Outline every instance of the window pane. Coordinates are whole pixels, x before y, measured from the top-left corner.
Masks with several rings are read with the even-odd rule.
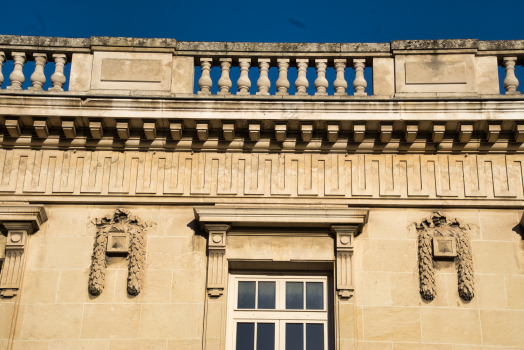
[[[255,309],[255,296],[256,282],[244,282],[238,282],[238,308]]]
[[[258,282],[258,309],[275,309],[275,298],[276,282]]]
[[[299,324],[287,323],[286,327],[285,350],[304,350],[303,343],[303,324]]]
[[[236,346],[236,350],[254,350],[254,323],[237,323]]]
[[[275,323],[257,323],[257,350],[274,350],[275,346]]]
[[[306,324],[306,350],[324,350],[324,324]]]
[[[303,282],[286,282],[286,309],[303,309]]]
[[[306,282],[306,309],[323,310],[323,282]]]

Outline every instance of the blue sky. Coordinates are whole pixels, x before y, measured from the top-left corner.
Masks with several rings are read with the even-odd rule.
[[[25,2],[3,1],[0,34],[31,35],[70,37],[115,36],[174,38],[178,40],[199,41],[317,42],[379,42],[409,39],[433,39],[476,38],[481,40],[524,39],[524,29],[522,18],[524,7],[524,0],[506,0],[502,2],[480,0],[372,1],[335,1],[331,0],[275,1],[270,0],[254,1],[225,0],[219,1],[198,0],[140,1],[132,0],[122,1],[98,0],[82,1],[54,0],[42,1],[30,0]],[[8,69],[8,62],[4,68],[4,76]]]
[[[488,40],[524,38],[522,15],[524,11],[524,0],[488,1],[484,0],[368,1],[335,1],[331,0],[275,1],[270,0],[252,1],[224,0],[220,1],[197,0],[141,1],[132,0],[122,1],[96,0],[84,1],[53,0],[43,1],[30,0],[25,2],[2,1],[2,18],[0,22],[0,33],[6,34],[82,37],[95,35],[145,37],[168,37],[180,40],[203,41],[321,42],[373,42],[406,39],[469,38]]]

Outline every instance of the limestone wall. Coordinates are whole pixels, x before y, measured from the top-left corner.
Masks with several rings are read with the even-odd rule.
[[[109,261],[104,292],[98,297],[89,296],[87,289],[88,276],[96,228],[91,222],[112,212],[118,206],[108,205],[45,205],[49,218],[40,231],[30,236],[25,274],[20,297],[0,299],[0,349],[6,348],[15,302],[20,301],[16,326],[14,349],[200,349],[223,349],[225,298],[211,299],[206,294],[206,234],[197,226],[192,207],[162,206],[125,206],[144,220],[156,223],[147,233],[146,268],[142,292],[136,297],[129,296],[126,291],[127,265],[123,258],[113,257]],[[453,263],[438,263],[436,269],[437,298],[429,303],[420,298],[417,253],[417,233],[411,223],[418,222],[429,215],[431,211],[408,209],[371,209],[368,222],[355,242],[356,296],[346,301],[336,301],[340,332],[339,349],[426,349],[497,349],[502,348],[515,349],[524,344],[524,337],[521,328],[524,323],[524,250],[519,222],[522,212],[515,210],[443,210],[469,224],[475,271],[476,295],[470,303],[461,300],[457,291],[457,273]],[[332,242],[326,237],[317,237],[308,242],[284,244],[275,237],[271,257],[274,261],[295,259],[328,261],[334,259]],[[249,253],[255,259],[268,258],[257,247],[261,239],[242,236],[229,241],[233,259]]]

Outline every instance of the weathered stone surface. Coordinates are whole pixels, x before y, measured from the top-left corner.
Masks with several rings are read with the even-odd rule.
[[[21,334],[21,339],[26,340],[72,339],[79,339],[82,323],[83,304],[34,304],[25,306],[25,312],[23,315],[23,326]],[[53,317],[53,322],[48,321],[51,314]],[[93,317],[92,322],[100,321]]]
[[[479,45],[479,41],[476,39],[440,39],[436,40],[393,40],[391,43],[391,50],[424,50],[447,49],[476,49]]]
[[[363,309],[364,329],[364,339],[371,341],[401,341],[420,342],[421,340],[420,319],[419,308],[376,307],[366,307]]]
[[[479,302],[478,303],[480,309],[508,309],[509,290],[506,294],[506,289],[507,279],[513,276],[495,275],[490,275],[476,274],[476,282]]]
[[[482,236],[482,240],[499,241],[518,241],[522,240],[521,234],[524,232],[522,228],[519,224],[520,219],[517,214],[517,211],[509,210],[481,210],[480,215],[481,220]]]
[[[380,271],[403,272],[412,272],[417,270],[417,263],[416,242],[413,240],[376,240],[370,239],[364,241],[362,246],[363,252],[363,260],[362,262],[364,271]]]
[[[356,280],[357,290],[361,290],[363,292],[356,294],[356,301],[357,305],[374,305],[389,306],[392,304],[391,297],[391,290],[389,277],[389,273],[379,272],[356,272]]]
[[[139,38],[117,37],[92,36],[90,39],[90,44],[93,46],[122,46],[145,47],[156,47],[175,48],[177,43],[176,39],[154,38]]]
[[[516,252],[518,248],[516,243],[510,242],[499,242],[476,241],[472,242],[475,267],[476,272],[483,273],[488,273],[501,274],[508,273],[510,274],[519,273],[519,268],[516,255]]]
[[[481,310],[480,314],[482,325],[482,333],[485,345],[512,346],[521,346],[524,342],[524,334],[519,327],[515,327],[515,325],[520,325],[524,320],[524,311],[506,310]]]
[[[108,350],[110,342],[109,340],[91,340],[84,339],[80,340],[50,340],[48,349],[59,350]]]
[[[520,50],[524,49],[524,40],[497,40],[493,41],[479,41],[479,50],[493,51],[504,50]]]
[[[59,274],[59,270],[27,270],[24,274],[24,278],[22,287],[24,291],[21,298],[21,302],[25,304],[34,304],[43,303],[48,304],[56,302],[56,295],[58,287]]]
[[[471,344],[482,344],[481,335],[480,322],[478,310],[464,310],[448,308],[421,308],[422,334],[424,341],[430,343],[448,343]]]
[[[198,307],[194,304],[144,304],[142,307],[141,317],[140,338],[151,339],[189,339],[197,337],[196,330],[198,317],[197,314]]]
[[[130,304],[90,304],[84,306],[81,338],[86,339],[121,339],[138,338],[141,308],[140,305]]]
[[[509,309],[517,309],[524,310],[524,296],[522,292],[524,289],[524,275],[506,275],[505,277],[507,293],[507,300]]]
[[[168,339],[157,339],[159,340],[150,339],[144,340],[111,340],[109,346],[109,350],[166,350]]]

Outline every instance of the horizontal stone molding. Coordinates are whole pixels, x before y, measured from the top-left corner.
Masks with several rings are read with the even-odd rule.
[[[24,196],[97,195],[132,196],[215,197],[318,198],[404,199],[489,200],[523,200],[522,168],[524,163],[524,155],[367,155],[277,154],[137,152],[0,150],[0,194],[5,195]]]
[[[288,207],[276,206],[272,207],[250,206],[239,206],[223,205],[225,206],[205,207],[194,207],[195,219],[207,230],[208,223],[226,223],[234,226],[279,227],[293,226],[294,227],[331,227],[331,224],[351,224],[359,228],[358,232],[367,221],[369,210],[365,209],[352,209],[336,207]]]

